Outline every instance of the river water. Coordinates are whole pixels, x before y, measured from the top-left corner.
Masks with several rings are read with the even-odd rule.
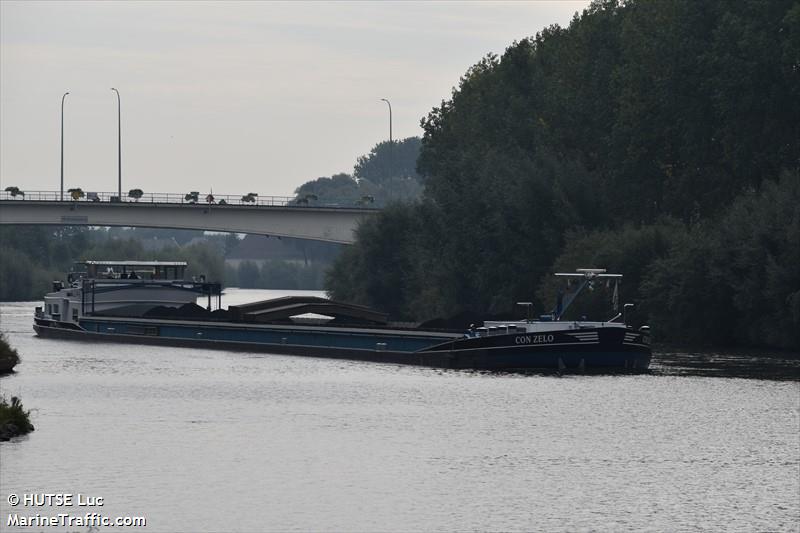
[[[108,517],[146,517],[147,527],[104,528],[100,530],[164,532],[237,531],[498,531],[800,531],[800,374],[796,358],[747,354],[657,354],[651,374],[607,376],[504,375],[251,353],[39,339],[31,331],[33,302],[0,305],[1,327],[24,359],[15,374],[0,379],[3,394],[19,396],[31,411],[35,432],[0,445],[0,531],[97,531],[92,527],[7,527],[9,514],[50,516],[96,512]],[[9,506],[9,495],[56,493],[103,499],[103,506]],[[289,291],[228,291],[229,304],[280,295]]]

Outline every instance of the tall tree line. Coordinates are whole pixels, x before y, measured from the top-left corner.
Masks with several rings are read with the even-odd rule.
[[[538,308],[546,311],[553,288],[546,281],[553,269],[592,266],[626,269],[625,296],[640,305],[640,320],[652,320],[661,339],[797,347],[800,343],[800,269],[796,256],[800,245],[798,175],[800,163],[800,3],[792,0],[723,2],[665,1],[596,1],[565,28],[551,25],[532,37],[512,44],[500,58],[489,54],[465,73],[451,95],[422,120],[424,135],[417,167],[426,190],[418,203],[395,206],[359,230],[357,244],[345,252],[330,273],[327,284],[332,296],[382,308],[401,318],[422,320],[466,311],[491,314],[513,311],[514,302],[535,295]]]

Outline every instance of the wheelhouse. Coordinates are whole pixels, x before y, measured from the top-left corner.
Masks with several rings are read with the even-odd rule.
[[[69,274],[68,279],[69,283],[82,279],[91,279],[95,280],[106,279],[135,279],[177,281],[184,280],[187,266],[187,262],[179,261],[172,262],[164,261],[82,261],[76,263],[77,268]]]

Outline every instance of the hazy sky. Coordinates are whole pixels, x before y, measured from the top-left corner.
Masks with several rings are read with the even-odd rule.
[[[110,86],[121,91],[123,189],[168,192],[195,190],[225,194],[289,195],[305,181],[339,172],[351,172],[357,157],[388,136],[388,108],[381,98],[388,98],[393,105],[395,139],[422,134],[419,120],[448,96],[466,70],[489,52],[502,53],[508,45],[554,23],[565,25],[588,1],[547,2],[239,2],[0,2],[0,189],[14,184],[24,190],[57,190],[59,186],[60,107],[62,93],[69,91],[65,106],[65,188],[79,186],[88,191],[114,191],[117,187],[117,100]]]

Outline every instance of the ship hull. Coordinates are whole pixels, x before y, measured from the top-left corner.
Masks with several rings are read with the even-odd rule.
[[[576,332],[553,332],[543,335],[509,334],[472,338],[456,333],[374,328],[324,327],[287,325],[263,325],[190,321],[88,317],[80,320],[79,324],[63,323],[37,318],[34,328],[39,336],[63,339],[251,351],[304,356],[414,365],[442,368],[500,371],[521,371],[543,369],[553,369],[561,371],[644,371],[650,366],[651,352],[647,338],[624,328],[598,328]]]

